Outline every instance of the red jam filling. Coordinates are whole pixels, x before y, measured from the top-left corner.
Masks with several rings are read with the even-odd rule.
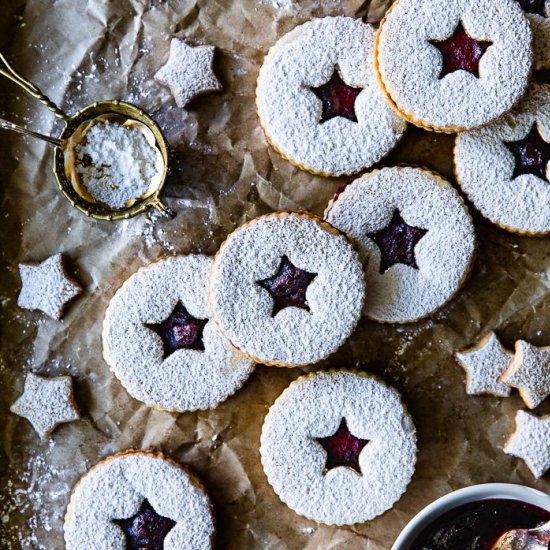
[[[177,350],[182,349],[191,349],[200,351],[204,351],[204,346],[202,337],[204,328],[209,319],[198,319],[192,316],[179,301],[172,312],[166,320],[160,323],[144,325],[158,334],[162,340],[164,349],[163,359],[166,358]]]
[[[413,550],[490,550],[494,543],[507,531],[513,529],[529,529],[534,528],[550,520],[550,512],[532,505],[517,500],[501,499],[489,499],[471,503],[452,509],[436,519],[419,534],[409,548]]]
[[[443,61],[442,70],[439,77],[440,79],[451,73],[460,70],[464,70],[479,78],[479,64],[482,57],[492,43],[488,41],[479,41],[471,37],[466,31],[461,21],[457,27],[452,36],[444,40],[431,40],[430,43],[438,49],[442,55]]]
[[[281,310],[288,307],[297,307],[309,311],[310,309],[307,303],[306,296],[307,289],[317,275],[316,273],[310,273],[294,266],[287,256],[283,256],[280,265],[276,274],[269,278],[255,282],[260,286],[269,292],[274,300],[274,304],[272,312],[272,318]]]
[[[310,88],[313,93],[322,101],[322,112],[321,123],[325,122],[335,117],[340,116],[345,118],[354,122],[358,122],[355,111],[355,102],[362,89],[349,86],[342,79],[338,70],[339,69],[335,69],[329,81],[321,86]]]
[[[513,174],[513,179],[524,174],[531,174],[536,176],[543,180],[548,181],[546,174],[547,163],[550,161],[550,144],[543,139],[536,123],[531,129],[529,133],[524,139],[514,142],[505,142],[504,144],[514,156],[515,162],[515,166]]]
[[[418,243],[426,234],[428,230],[408,225],[402,218],[398,209],[395,209],[392,219],[387,227],[377,232],[368,235],[377,245],[381,252],[380,273],[383,274],[392,266],[399,263],[407,265],[418,270],[418,267],[415,256],[415,248]]]
[[[517,0],[524,11],[528,13],[539,15],[542,17],[546,17],[545,6],[545,0]]]
[[[351,468],[361,475],[362,474],[359,463],[359,456],[364,447],[369,443],[369,440],[361,439],[352,435],[347,426],[345,418],[343,418],[339,427],[334,435],[327,437],[314,439],[325,449],[327,455],[325,469],[326,473],[335,467],[346,466]]]
[[[133,517],[126,519],[117,519],[112,521],[122,529],[126,538],[126,550],[163,550],[165,537],[177,523],[171,519],[158,515],[146,499],[140,509]]]

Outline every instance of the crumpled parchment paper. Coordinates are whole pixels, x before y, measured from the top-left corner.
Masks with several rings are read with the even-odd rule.
[[[154,116],[165,132],[173,151],[172,170],[164,199],[179,215],[172,222],[153,213],[120,223],[96,222],[79,213],[58,193],[52,173],[52,154],[47,144],[0,132],[1,258],[0,414],[3,422],[0,467],[0,538],[2,548],[51,549],[63,548],[62,522],[71,487],[89,467],[106,455],[131,447],[159,449],[194,468],[206,483],[217,509],[219,548],[331,549],[388,549],[408,520],[431,500],[462,486],[493,481],[524,483],[550,492],[549,476],[537,482],[522,462],[504,454],[501,448],[514,427],[515,412],[523,405],[517,394],[508,399],[465,396],[462,370],[453,362],[452,351],[471,344],[483,333],[494,328],[509,347],[519,337],[539,345],[550,345],[550,240],[510,236],[476,217],[480,251],[472,277],[458,297],[431,319],[399,328],[363,321],[351,339],[330,359],[315,367],[354,367],[375,372],[401,391],[419,430],[418,468],[408,491],[393,509],[368,524],[333,529],[301,518],[280,502],[265,479],[259,459],[259,437],[264,414],[283,389],[306,369],[258,368],[244,388],[214,411],[176,414],[155,411],[130,398],[102,360],[100,330],[106,305],[120,284],[143,264],[166,254],[195,252],[213,254],[228,233],[244,221],[271,210],[301,208],[321,214],[342,180],[317,178],[292,167],[267,146],[259,126],[254,103],[255,80],[264,55],[279,35],[314,16],[347,14],[377,23],[390,1],[282,0],[87,0],[7,0],[0,11],[0,47],[18,71],[35,82],[70,114],[97,99],[118,98],[136,103]],[[61,426],[48,441],[40,441],[27,422],[8,413],[9,406],[22,390],[25,372],[73,375],[83,420]],[[22,261],[40,261],[59,250],[66,255],[71,272],[85,288],[85,294],[73,303],[62,323],[15,307],[20,283],[16,265]],[[226,91],[197,99],[188,109],[178,109],[168,91],[151,77],[166,60],[171,35],[192,43],[217,45],[216,70]],[[408,162],[427,166],[452,179],[452,137],[412,129],[385,163]],[[0,77],[0,116],[53,135],[61,126],[48,111],[5,79]],[[549,413],[550,402],[536,412]]]

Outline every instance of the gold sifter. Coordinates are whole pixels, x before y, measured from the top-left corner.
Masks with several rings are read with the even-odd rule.
[[[72,116],[68,115],[54,103],[35,85],[17,73],[0,52],[0,74],[8,78],[45,106],[64,122],[64,126],[58,138],[41,134],[7,121],[0,119],[0,128],[14,131],[40,139],[54,145],[54,162],[53,171],[60,190],[73,206],[85,214],[97,219],[112,221],[131,218],[151,207],[170,217],[174,217],[175,213],[165,206],[159,198],[165,184],[168,164],[168,149],[165,137],[157,123],[141,109],[129,103],[117,100],[108,100],[98,101],[82,109]],[[84,141],[87,131],[96,124],[108,121],[132,127],[142,132],[146,140],[155,149],[157,158],[155,163],[156,173],[151,180],[145,193],[126,202],[123,208],[113,208],[100,202],[91,196],[80,180],[76,166],[78,162],[75,147]]]

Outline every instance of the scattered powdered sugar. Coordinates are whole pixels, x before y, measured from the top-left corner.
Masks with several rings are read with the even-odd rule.
[[[516,352],[514,360],[507,371],[501,376],[501,381],[507,385],[518,389],[522,398],[527,406],[532,409],[538,406],[544,399],[550,395],[550,347],[539,348],[528,343],[522,340],[516,341]]]
[[[510,396],[511,388],[498,380],[513,362],[514,355],[503,347],[495,333],[491,332],[484,337],[472,348],[456,353],[456,358],[466,373],[466,393],[470,395],[491,394],[502,397]]]
[[[288,387],[269,410],[262,429],[260,453],[263,467],[269,481],[282,501],[299,514],[319,522],[334,525],[349,525],[370,520],[386,511],[396,502],[405,490],[413,475],[416,461],[416,437],[414,425],[397,392],[372,376],[343,370],[333,370],[300,377]],[[344,417],[353,436],[369,441],[358,457],[362,475],[348,467],[334,468],[325,473],[326,453],[315,439],[330,436],[335,433]]]
[[[550,233],[550,187],[549,183],[533,174],[522,174],[514,178],[515,160],[513,153],[504,144],[524,139],[534,126],[539,131],[545,141],[550,142],[550,85],[532,83],[525,97],[512,113],[491,125],[481,129],[462,133],[457,138],[454,153],[457,180],[468,197],[479,211],[492,222],[510,231],[531,234],[543,234]],[[550,178],[550,170],[547,166],[546,173]]]
[[[26,309],[42,311],[54,319],[61,319],[66,304],[82,292],[81,287],[69,278],[65,271],[62,254],[58,253],[35,265],[22,263],[19,268],[22,286],[17,302],[19,307]]]
[[[538,14],[526,13],[527,18],[530,20],[533,36],[534,64],[534,70],[541,70],[550,69],[550,0],[545,0],[544,5],[545,17]]]
[[[128,200],[137,198],[146,193],[153,178],[157,173],[156,163],[158,154],[155,148],[150,145],[145,136],[139,129],[114,122],[105,121],[95,124],[86,134],[83,142],[75,147],[77,158],[77,171],[81,178],[83,184],[93,198],[113,208],[119,209],[124,208]]]
[[[516,0],[399,0],[393,6],[380,28],[377,40],[377,63],[380,76],[386,91],[399,110],[414,122],[443,131],[475,128],[491,122],[512,108],[525,92],[532,63],[531,28]],[[481,58],[479,78],[464,70],[459,70],[440,78],[442,55],[429,41],[448,39],[461,21],[472,38],[493,42]]]
[[[159,336],[144,325],[165,321],[179,301],[196,319],[211,319],[208,303],[208,278],[213,259],[206,256],[190,255],[165,258],[142,268],[125,282],[112,299],[106,313],[103,329],[104,358],[132,396],[150,406],[168,410],[183,411],[212,408],[239,389],[250,375],[254,367],[253,362],[231,346],[218,329],[214,321],[209,320],[203,330],[204,351],[189,349],[180,349],[163,359],[163,344]]]
[[[459,289],[470,270],[476,244],[473,222],[464,204],[455,189],[438,175],[423,169],[407,167],[395,167],[372,171],[356,180],[346,188],[329,207],[325,215],[326,220],[348,235],[358,247],[366,271],[367,294],[364,311],[365,315],[376,320],[386,322],[408,322],[427,316],[448,301]],[[408,225],[428,230],[415,247],[415,257],[418,269],[399,263],[380,274],[381,253],[378,246],[368,235],[388,227],[396,209]]]
[[[515,456],[524,460],[536,478],[540,478],[546,471],[550,469],[550,415],[542,417],[538,417],[525,411],[519,410],[516,415],[516,431],[511,437],[504,448],[505,453]]]
[[[406,124],[387,104],[376,82],[373,65],[374,29],[370,25],[349,17],[326,17],[311,21],[297,27],[284,36],[271,48],[260,70],[257,89],[257,105],[261,123],[271,143],[290,161],[313,172],[333,176],[357,172],[375,163],[393,148],[404,132]],[[358,123],[339,116],[321,123],[322,101],[309,89],[327,83],[336,69],[340,71],[343,80],[350,86],[363,89],[355,101],[355,112]]]
[[[124,532],[114,524],[112,520],[130,518],[136,514],[146,498],[157,514],[177,522],[164,539],[164,550],[211,550],[214,531],[214,521],[212,507],[207,494],[198,480],[183,467],[152,453],[134,451],[112,456],[97,464],[80,480],[72,494],[65,519],[64,531],[67,550],[81,550],[85,548],[126,548]]]
[[[360,317],[365,293],[364,275],[358,255],[346,238],[321,220],[309,214],[289,213],[276,213],[260,217],[242,226],[230,234],[215,258],[210,279],[210,302],[213,314],[223,332],[235,346],[260,362],[285,366],[304,365],[317,362],[335,351],[353,331]],[[284,255],[298,268],[317,275],[307,288],[306,295],[309,311],[295,307],[286,307],[273,316],[273,297],[256,282],[276,275]]]

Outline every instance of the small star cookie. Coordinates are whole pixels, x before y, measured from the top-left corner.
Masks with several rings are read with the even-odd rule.
[[[473,395],[490,394],[501,397],[508,397],[511,392],[511,388],[498,380],[512,363],[514,355],[503,347],[494,332],[490,332],[472,347],[454,354],[460,366],[466,371],[466,394]]]
[[[22,286],[17,302],[19,307],[32,310],[40,310],[56,320],[61,319],[66,304],[82,292],[82,288],[68,277],[65,271],[62,254],[58,253],[35,265],[23,263],[19,265],[19,269]]]
[[[519,410],[516,416],[516,430],[509,440],[504,448],[505,453],[523,459],[536,478],[540,478],[546,471],[550,469],[550,415],[542,417],[538,417],[525,411]]]
[[[73,421],[80,418],[76,405],[74,401],[71,376],[62,376],[51,378],[45,378],[31,372],[26,376],[24,392],[10,407],[11,412],[28,420],[41,438],[49,436],[59,424]]]
[[[516,353],[513,361],[501,377],[500,381],[509,386],[518,389],[522,398],[527,406],[532,409],[538,406],[550,393],[550,347],[545,347],[539,348],[528,343],[522,340],[518,340],[515,345]]]
[[[213,71],[212,67],[215,50],[214,46],[202,46],[192,47],[177,38],[172,38],[169,57],[167,62],[155,75],[156,80],[169,87],[175,99],[177,105],[182,108],[196,96],[211,92],[219,91],[223,88]]]

